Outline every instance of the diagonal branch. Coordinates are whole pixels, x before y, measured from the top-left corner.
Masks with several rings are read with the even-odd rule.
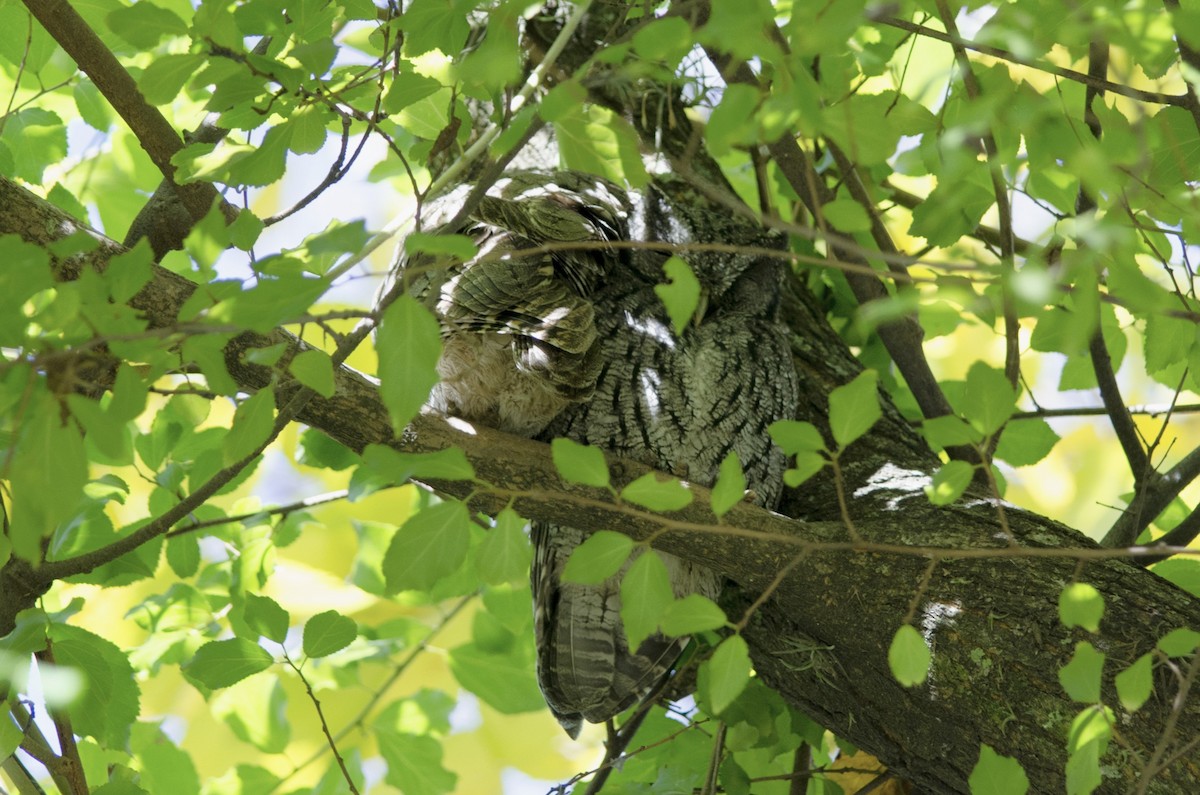
[[[877,19],[880,23],[912,33],[955,45],[1012,63],[1058,76],[1100,90],[1149,103],[1187,107],[1188,98],[1186,94],[1172,95],[1149,91],[1113,82],[1048,62],[1025,59],[1010,51],[964,39],[956,35],[899,18],[883,16]]]
[[[47,31],[90,78],[126,123],[155,165],[167,180],[174,182],[175,167],[171,163],[172,156],[183,148],[183,140],[157,109],[146,101],[129,73],[67,0],[24,0],[26,6]],[[212,184],[199,182],[176,186],[176,192],[193,219],[198,221],[207,214],[218,195]],[[227,216],[232,218],[233,208],[227,207]]]
[[[1008,277],[1001,284],[1006,347],[1005,358],[1005,375],[1014,390],[1020,386],[1020,374],[1019,323],[1010,279],[1015,269],[1015,243],[1011,204],[994,134],[989,128],[981,137],[992,184],[999,221],[999,244],[1001,269]],[[968,97],[973,101],[978,100],[982,92],[966,50],[961,44],[954,16],[946,0],[936,0],[939,16],[948,33],[957,40],[952,46]]]

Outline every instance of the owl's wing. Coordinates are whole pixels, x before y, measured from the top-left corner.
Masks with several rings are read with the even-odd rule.
[[[537,380],[569,402],[590,396],[599,369],[591,295],[610,269],[613,258],[605,246],[625,235],[625,199],[622,191],[596,178],[558,173],[520,172],[496,182],[462,228],[439,227],[438,232],[466,234],[475,241],[479,253],[469,261],[443,269],[427,257],[399,260],[393,278],[409,277],[409,291],[433,311],[441,324],[444,339],[456,337],[456,355],[471,361],[498,362],[500,348],[507,347],[512,365],[521,376]],[[430,208],[429,217],[434,223],[447,217],[465,194],[458,192],[441,199]],[[474,379],[470,383],[446,385],[450,390],[471,392],[474,399],[485,385]],[[496,378],[497,389],[541,389],[530,381],[502,383]],[[550,417],[539,423],[532,418],[515,426],[541,427]],[[581,248],[564,248],[562,244],[586,244]],[[444,381],[455,375],[443,367]],[[492,420],[491,416],[466,418]]]
[[[688,639],[670,639],[656,633],[644,640],[635,654],[629,650],[620,615],[620,579],[627,567],[597,586],[561,582],[562,572],[571,551],[583,541],[583,534],[576,529],[540,523],[533,523],[534,560],[531,575],[533,593],[538,681],[551,712],[571,737],[577,738],[584,720],[595,723],[603,722],[627,709],[668,675]]]

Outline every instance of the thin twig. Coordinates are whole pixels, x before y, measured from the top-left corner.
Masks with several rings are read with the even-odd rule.
[[[1135,791],[1135,795],[1145,795],[1154,777],[1161,771],[1166,769],[1167,765],[1164,759],[1173,736],[1180,716],[1187,704],[1188,696],[1200,669],[1200,650],[1193,653],[1191,661],[1180,683],[1172,703],[1172,709],[1168,714],[1161,734],[1150,759],[1142,771]]]
[[[167,539],[217,526],[240,522],[259,517],[272,516],[286,516],[294,512],[347,498],[349,494],[348,490],[342,489],[308,497],[290,504],[257,511],[180,525],[166,534]]]
[[[332,752],[352,795],[361,795],[349,771],[337,746],[337,742],[331,733],[319,700],[316,696],[311,684],[298,665],[290,657],[284,648],[283,653],[284,660],[295,673],[305,687],[306,693],[313,705],[319,720],[320,725],[327,742],[328,747]]]
[[[1022,58],[1007,50],[970,41],[939,30],[894,17],[882,16],[875,20],[886,25],[940,41],[1023,66],[1056,75],[1072,81],[1124,96],[1150,103],[1186,107],[1187,95],[1171,95],[1139,89],[1105,80],[1098,80],[1086,74],[1050,63],[1033,61]]]
[[[380,702],[384,695],[433,641],[466,606],[478,594],[472,593],[459,600],[426,635],[393,669],[389,676],[375,691],[372,696],[353,718],[332,737],[332,741],[335,745],[363,724],[368,716]],[[300,763],[296,764],[290,772],[282,777],[275,786],[264,795],[268,795],[276,791],[307,767],[321,758],[327,751],[322,747]]]

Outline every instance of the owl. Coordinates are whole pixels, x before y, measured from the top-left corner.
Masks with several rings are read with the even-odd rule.
[[[784,459],[767,434],[768,424],[794,414],[797,389],[787,330],[776,315],[783,260],[755,253],[687,253],[687,244],[719,241],[747,247],[779,246],[764,236],[750,236],[722,210],[711,209],[680,180],[663,175],[642,193],[628,193],[605,181],[579,172],[518,172],[497,183],[463,229],[445,231],[471,235],[480,247],[476,259],[445,271],[429,270],[413,279],[411,290],[433,310],[442,325],[444,347],[430,408],[538,439],[567,437],[709,486],[724,458],[736,451],[755,501],[771,507],[779,496]],[[620,618],[620,581],[631,562],[598,586],[562,582],[562,568],[586,534],[574,528],[533,522],[534,563],[531,570],[539,684],[552,712],[573,739],[585,722],[604,722],[630,707],[668,676],[688,639],[653,635],[631,650]],[[701,285],[700,303],[687,327],[676,331],[654,287],[665,281],[663,250],[611,245],[620,240],[678,244]],[[696,592],[715,599],[723,582],[716,572],[654,550],[664,559],[677,598]]]

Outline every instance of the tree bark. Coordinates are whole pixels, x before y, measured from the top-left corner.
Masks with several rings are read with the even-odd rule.
[[[345,366],[337,372],[337,394],[312,400],[298,419],[357,451],[372,443],[391,444],[406,452],[429,452],[459,445],[491,491],[468,481],[430,483],[450,495],[473,498],[474,508],[494,512],[515,497],[515,508],[526,517],[590,529],[616,529],[724,572],[734,584],[733,603],[750,604],[798,554],[804,556],[744,629],[758,674],[794,705],[929,792],[964,793],[982,741],[1021,762],[1037,792],[1061,791],[1065,783],[1067,729],[1083,705],[1071,702],[1058,682],[1058,672],[1085,638],[1106,654],[1104,702],[1117,709],[1116,741],[1110,744],[1103,793],[1127,790],[1162,738],[1179,682],[1164,674],[1156,677],[1156,696],[1135,714],[1119,710],[1111,679],[1175,627],[1200,627],[1200,601],[1054,521],[1005,505],[1006,522],[1017,546],[1007,543],[994,499],[975,494],[946,509],[931,506],[922,490],[937,460],[890,404],[874,429],[841,454],[842,485],[859,539],[851,540],[838,513],[837,482],[825,472],[787,495],[782,510],[797,520],[739,503],[719,523],[710,512],[706,490],[695,487],[696,501],[683,511],[661,516],[616,504],[608,492],[561,483],[545,445],[483,428],[467,429],[432,416],[421,416],[396,440],[372,381]],[[796,334],[793,351],[805,394],[797,415],[824,428],[828,393],[860,368],[806,290],[792,283],[784,304]],[[43,247],[81,228],[61,212],[10,181],[0,179],[0,229]],[[59,563],[36,569],[11,559],[0,573],[0,632],[11,631],[17,611],[30,606],[54,579],[72,574]],[[924,685],[905,689],[891,675],[886,652],[897,628],[907,620],[919,629],[933,652],[932,674]],[[156,327],[168,328],[196,285],[157,267],[153,281],[130,302]],[[1062,627],[1055,608],[1063,585],[1076,580],[1093,584],[1105,597],[1106,615],[1096,635]],[[306,345],[279,329],[270,335],[241,334],[226,349],[227,367],[240,386],[250,392],[271,382],[271,370],[244,362],[245,350],[284,341],[289,346],[281,367]],[[1200,755],[1193,751],[1158,773],[1148,792],[1186,792],[1200,776]],[[1190,698],[1182,704],[1170,747],[1179,746],[1200,732],[1200,705]],[[122,247],[106,239],[89,261],[54,261],[60,279],[75,278],[83,267],[99,267]],[[614,485],[621,486],[647,471],[635,462],[612,460]]]

